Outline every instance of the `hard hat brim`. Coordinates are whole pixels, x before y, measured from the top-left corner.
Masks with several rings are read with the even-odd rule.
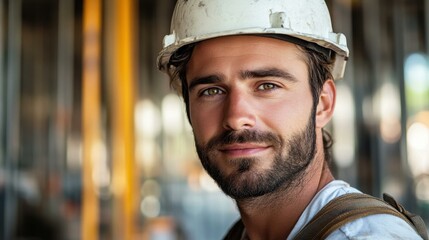
[[[214,38],[227,36],[238,35],[284,35],[299,39],[319,45],[321,47],[332,50],[336,53],[336,58],[335,69],[333,69],[333,75],[334,79],[339,79],[343,77],[345,65],[348,58],[349,54],[345,37],[343,34],[332,33],[328,38],[322,38],[319,36],[315,36],[308,34],[299,33],[283,28],[250,28],[244,29],[202,35],[195,37],[190,37],[178,40],[177,40],[174,32],[164,38],[164,49],[159,53],[157,61],[158,69],[165,72],[168,72],[167,66],[172,55],[180,48],[186,45]]]

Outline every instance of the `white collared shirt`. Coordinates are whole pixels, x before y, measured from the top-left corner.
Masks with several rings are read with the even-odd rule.
[[[360,239],[402,239],[400,240],[408,239],[413,240],[418,239],[422,239],[408,223],[401,219],[392,215],[386,214],[379,214],[375,215],[372,215],[355,220],[344,225],[330,234],[327,238],[327,240]],[[327,203],[335,198],[348,193],[355,193],[360,192],[345,182],[340,180],[334,180],[325,186],[322,190],[317,193],[300,217],[296,224],[287,238],[287,240],[292,240],[298,233]]]

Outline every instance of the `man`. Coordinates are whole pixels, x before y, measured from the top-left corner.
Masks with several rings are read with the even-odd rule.
[[[331,139],[323,129],[332,117],[336,99],[335,79],[342,78],[348,54],[345,38],[342,34],[333,33],[328,10],[323,0],[206,0],[178,0],[173,16],[171,34],[165,37],[163,49],[159,57],[159,68],[170,75],[173,86],[182,93],[186,106],[188,117],[193,129],[197,152],[205,169],[225,193],[236,201],[242,219],[227,234],[227,239],[293,239],[321,208],[332,200],[347,193],[360,192],[342,181],[335,180],[329,168]],[[386,214],[377,214],[358,219],[341,226],[329,235],[328,239],[421,239],[410,225],[400,218]]]

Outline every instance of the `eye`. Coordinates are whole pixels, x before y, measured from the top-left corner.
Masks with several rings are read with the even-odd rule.
[[[201,95],[204,96],[212,96],[222,94],[224,93],[223,90],[222,90],[218,88],[208,88],[201,92]]]
[[[271,83],[264,83],[260,85],[259,85],[257,89],[258,90],[264,91],[267,90],[272,90],[277,88],[279,87],[275,84]]]

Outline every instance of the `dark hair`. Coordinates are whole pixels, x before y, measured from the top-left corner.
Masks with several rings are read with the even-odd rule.
[[[329,79],[333,79],[332,73],[332,69],[334,58],[332,55],[327,55],[307,47],[302,48],[304,52],[306,57],[306,61],[309,71],[310,86],[313,98],[313,109],[316,109],[321,91],[325,82]],[[333,144],[332,138],[329,132],[322,128],[324,155],[325,160],[330,164],[332,160],[331,154],[330,150]]]
[[[310,87],[313,99],[313,109],[316,109],[318,104],[319,96],[325,82],[329,79],[333,79],[332,72],[332,68],[335,56],[328,50],[310,43],[305,44],[304,46],[298,43],[298,47],[302,50],[305,56],[305,60],[309,70]],[[167,66],[170,79],[170,85],[180,94],[181,94],[185,103],[188,120],[190,121],[189,102],[189,97],[188,86],[186,82],[186,68],[191,56],[196,43],[192,43],[179,48],[171,57]],[[322,129],[323,138],[324,154],[325,161],[329,163],[331,162],[331,156],[330,149],[333,145],[333,141],[331,135],[326,130]],[[285,40],[290,41],[289,37]],[[281,39],[281,37],[275,37]],[[323,51],[319,51],[320,48]]]
[[[191,56],[196,43],[192,43],[184,46],[178,49],[171,57],[168,63],[167,67],[168,71],[167,72],[170,78],[170,86],[176,90],[180,94],[181,94],[185,103],[187,116],[190,122],[189,101],[189,96],[188,87],[186,79],[186,68]]]

